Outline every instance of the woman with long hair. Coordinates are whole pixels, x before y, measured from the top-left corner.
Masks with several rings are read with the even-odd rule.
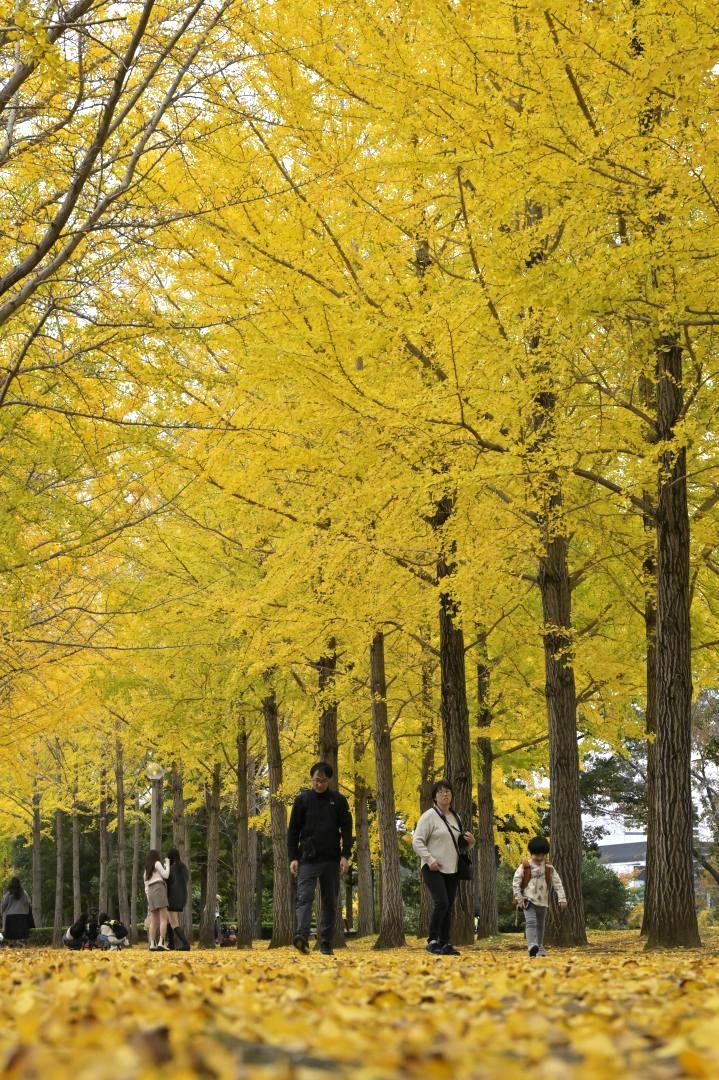
[[[176,847],[171,847],[168,852],[169,868],[169,876],[167,884],[168,896],[168,909],[169,927],[168,934],[171,948],[187,951],[191,948],[180,924],[182,914],[187,902],[189,871],[187,866],[182,862],[180,854]]]
[[[444,955],[459,955],[459,951],[450,943],[450,929],[452,912],[459,884],[459,850],[473,846],[475,842],[474,835],[464,831],[461,823],[453,808],[453,788],[445,778],[435,783],[432,790],[433,806],[421,815],[413,836],[413,848],[421,856],[421,874],[433,900],[433,909],[430,917],[427,949],[430,953]]]
[[[0,917],[2,921],[2,931],[5,939],[9,941],[23,941],[27,939],[33,924],[31,914],[32,913],[30,898],[23,888],[20,879],[14,875],[10,881],[0,903]]]
[[[166,940],[168,921],[168,909],[167,880],[169,876],[169,860],[161,860],[161,853],[156,849],[151,849],[147,855],[144,874],[144,883],[148,906],[149,917],[148,940],[150,951],[168,951]]]

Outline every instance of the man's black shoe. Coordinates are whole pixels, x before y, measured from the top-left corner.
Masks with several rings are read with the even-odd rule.
[[[319,947],[320,953],[324,955],[334,955],[332,946],[326,943],[322,943]]]
[[[304,954],[308,954],[310,951],[309,944],[307,940],[298,934],[293,940],[294,947],[299,951]]]

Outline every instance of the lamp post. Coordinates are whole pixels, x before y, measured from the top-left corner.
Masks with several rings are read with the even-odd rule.
[[[146,767],[146,774],[151,783],[151,830],[150,847],[159,851],[162,843],[162,781],[165,774],[165,767],[154,761],[149,761]]]

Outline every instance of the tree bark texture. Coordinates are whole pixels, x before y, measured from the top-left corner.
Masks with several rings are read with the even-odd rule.
[[[75,789],[73,797],[72,830],[72,877],[73,899],[73,923],[79,918],[82,912],[82,896],[80,850],[80,817],[77,802],[77,789]]]
[[[55,812],[55,832],[56,866],[54,915],[52,942],[54,946],[61,946],[64,931],[63,918],[64,864],[64,812],[58,808]]]
[[[466,689],[464,634],[458,622],[458,611],[456,603],[448,592],[441,592],[439,622],[440,630],[441,712],[443,732],[445,774],[452,786],[454,794],[453,804],[466,831],[472,829],[472,780],[469,717]],[[460,885],[454,912],[452,938],[456,944],[471,944],[474,940],[474,887],[472,881],[462,881]],[[452,570],[441,557],[438,562],[438,577],[440,581],[450,576]]]
[[[530,482],[539,507],[537,518],[542,531],[542,552],[539,559],[538,580],[543,612],[543,637],[550,768],[551,861],[555,864],[565,886],[569,907],[562,913],[552,899],[548,914],[546,939],[549,944],[582,945],[587,942],[581,881],[582,835],[576,712],[576,689],[573,659],[571,585],[569,566],[569,543],[564,520],[561,480],[555,468],[556,451],[554,434],[555,392],[545,384],[552,382],[547,361],[537,360],[533,373],[546,386],[536,393],[534,400],[533,430],[529,445],[533,474]],[[534,335],[529,342],[530,351],[538,350],[539,339]]]
[[[477,938],[485,938],[498,933],[497,888],[497,864],[495,847],[493,795],[492,791],[493,755],[491,739],[481,733],[477,741],[478,758],[480,771],[477,796],[478,820],[476,855],[478,875],[478,916]],[[486,635],[480,631],[477,647],[478,652],[477,671],[478,724],[480,732],[491,725],[492,717],[490,705],[490,666],[488,657]]]
[[[250,855],[248,823],[248,739],[246,725],[242,721],[237,734],[236,747],[236,821],[235,868],[237,939],[237,949],[247,949],[252,947],[254,923],[254,875]]]
[[[354,768],[354,822],[356,839],[355,856],[357,871],[357,937],[374,934],[375,929],[374,908],[374,894],[369,836],[368,805],[368,794],[366,782],[359,769],[366,751],[366,743],[357,730],[354,735],[353,752]]]
[[[32,806],[32,900],[34,920],[37,926],[43,926],[42,897],[41,832],[41,819],[40,815],[41,797],[36,780],[33,785]]]
[[[547,942],[559,945],[582,945],[587,943],[581,882],[582,852],[582,832],[579,781],[579,757],[577,739],[575,678],[572,657],[571,618],[571,592],[568,565],[568,539],[563,535],[552,535],[547,538],[539,569],[539,584],[542,600],[544,627],[545,689],[547,703],[550,763],[551,860],[561,877],[566,891],[568,908],[562,913],[553,901],[549,909]]]
[[[141,820],[139,798],[136,794],[134,801],[134,813],[132,855],[130,899],[130,917],[129,934],[131,943],[136,945],[138,938],[137,930],[138,914],[138,895],[140,883]]]
[[[109,882],[108,878],[109,870],[108,817],[107,794],[107,772],[103,766],[100,781],[100,800],[98,824],[99,832],[99,878],[98,901],[98,913],[107,912],[109,900],[108,894],[109,890]]]
[[[213,768],[211,782],[206,788],[207,834],[207,859],[205,903],[201,914],[199,940],[201,946],[210,947],[215,943],[215,927],[218,879],[219,835],[219,822],[221,783],[221,767],[218,761]]]
[[[382,633],[375,633],[370,650],[370,678],[372,697],[372,729],[376,768],[376,796],[381,858],[380,865],[382,896],[379,934],[374,948],[378,949],[398,947],[405,945],[399,854],[393,781],[392,750],[387,708],[384,654],[384,637]]]
[[[418,789],[419,811],[420,815],[432,806],[432,789],[435,773],[436,729],[432,705],[432,666],[426,657],[422,661],[421,680],[421,688],[422,716],[420,737],[421,759],[420,779]],[[417,936],[421,938],[427,938],[431,906],[431,899],[420,872],[419,905]]]
[[[124,769],[124,750],[122,740],[118,732],[116,737],[115,756],[117,814],[116,840],[117,844],[117,887],[119,920],[128,927],[130,919],[130,911],[127,881],[127,845],[125,811]]]
[[[192,940],[193,933],[192,912],[192,876],[190,842],[189,823],[187,818],[184,794],[184,785],[182,771],[177,762],[173,761],[171,772],[172,812],[172,830],[173,844],[179,852],[181,861],[186,865],[188,870],[187,889],[187,901],[180,921],[182,929],[188,940]]]
[[[689,529],[685,448],[676,438],[676,426],[682,415],[682,347],[673,339],[667,338],[657,342],[657,422],[659,438],[664,446],[660,459],[656,520],[657,539],[656,714],[655,767],[651,809],[655,828],[655,858],[663,872],[652,875],[651,886],[652,921],[647,946],[694,947],[700,944],[695,906],[692,853],[691,726],[691,659]]]
[[[318,687],[321,705],[321,709],[318,726],[318,758],[332,766],[333,774],[329,786],[335,791],[339,789],[338,763],[338,709],[335,691],[336,661],[336,642],[331,638],[328,643],[328,652],[318,660]],[[342,913],[341,888],[337,899],[335,921],[332,944],[334,949],[344,949],[346,945]],[[316,896],[317,924],[320,925],[322,904],[320,890],[318,885]]]
[[[273,924],[270,948],[291,945],[294,931],[293,895],[291,885],[287,847],[287,823],[286,808],[279,795],[282,783],[282,761],[280,752],[278,710],[274,690],[263,699],[263,712],[265,727],[269,781],[270,813],[274,874],[273,899]]]

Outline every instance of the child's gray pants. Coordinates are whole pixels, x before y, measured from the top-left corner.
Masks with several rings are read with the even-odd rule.
[[[535,944],[540,947],[543,946],[545,922],[547,912],[547,908],[543,906],[533,904],[531,901],[527,901],[524,911],[525,919],[525,930],[528,949]]]

